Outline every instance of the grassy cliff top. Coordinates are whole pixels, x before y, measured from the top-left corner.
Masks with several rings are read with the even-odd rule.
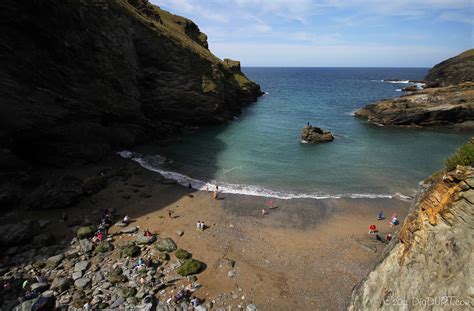
[[[454,57],[448,59],[436,65],[430,70],[425,78],[429,86],[435,87],[442,86],[454,85],[470,81],[474,81],[474,49],[470,49]]]
[[[210,52],[207,48],[200,44],[198,38],[201,37],[202,41],[206,41],[205,45],[207,46],[207,36],[201,32],[195,23],[188,19],[168,12],[155,5],[151,4],[146,0],[103,0],[109,5],[120,10],[127,15],[132,17],[143,24],[147,28],[169,38],[179,45],[190,50],[201,57],[214,62],[222,63],[222,61]]]

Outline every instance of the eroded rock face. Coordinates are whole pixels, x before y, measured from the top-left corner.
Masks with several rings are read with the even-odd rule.
[[[323,129],[315,126],[307,125],[302,129],[301,134],[301,141],[304,143],[318,143],[330,141],[334,140],[334,137],[330,132]]]
[[[415,310],[422,309],[421,302],[429,303],[430,299],[449,299],[444,297],[453,297],[455,301],[464,305],[448,305],[440,306],[440,310],[466,310],[474,308],[474,286],[472,282],[474,278],[474,259],[473,255],[474,239],[474,168],[458,166],[456,170],[439,177],[435,180],[425,184],[413,207],[398,233],[398,239],[392,240],[382,260],[368,276],[354,289],[349,310]]]
[[[430,70],[425,78],[428,86],[432,87],[436,87],[460,84],[460,83],[469,81],[474,82],[474,49],[470,49],[452,58],[446,60],[436,65]]]
[[[429,88],[422,90],[394,99],[384,100],[374,104],[371,104],[357,110],[354,114],[358,117],[366,119],[370,122],[383,125],[388,125],[410,127],[445,126],[464,124],[469,126],[474,119],[474,82],[467,82],[459,85],[439,88]]]
[[[113,149],[127,147],[154,139],[168,139],[177,135],[183,127],[225,122],[238,114],[243,104],[256,100],[261,93],[259,86],[251,81],[239,70],[227,66],[207,49],[207,38],[192,21],[166,12],[144,0],[80,1],[46,0],[42,1],[30,0],[21,1],[5,0],[0,3],[0,16],[4,23],[0,40],[9,44],[3,46],[0,67],[2,98],[0,102],[0,136],[9,138],[0,140],[0,148],[10,150],[24,160],[57,165],[71,165],[71,159],[81,162],[100,160]]]

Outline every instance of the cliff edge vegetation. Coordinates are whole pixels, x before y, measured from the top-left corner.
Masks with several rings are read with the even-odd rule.
[[[465,82],[474,82],[474,49],[470,49],[456,56],[446,60],[434,66],[428,73],[425,78],[428,87],[439,87],[458,84]]]

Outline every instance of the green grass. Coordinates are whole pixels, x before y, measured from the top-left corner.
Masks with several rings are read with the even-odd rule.
[[[445,166],[446,170],[450,171],[455,169],[457,165],[468,166],[473,166],[474,164],[474,139],[471,139],[469,142],[462,146],[451,156],[447,159],[445,161]]]

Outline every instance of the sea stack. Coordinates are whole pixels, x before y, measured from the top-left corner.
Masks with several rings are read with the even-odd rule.
[[[314,126],[312,126],[308,124],[302,129],[301,134],[301,142],[304,143],[319,143],[333,141],[334,137],[331,132],[325,130],[321,128]]]

